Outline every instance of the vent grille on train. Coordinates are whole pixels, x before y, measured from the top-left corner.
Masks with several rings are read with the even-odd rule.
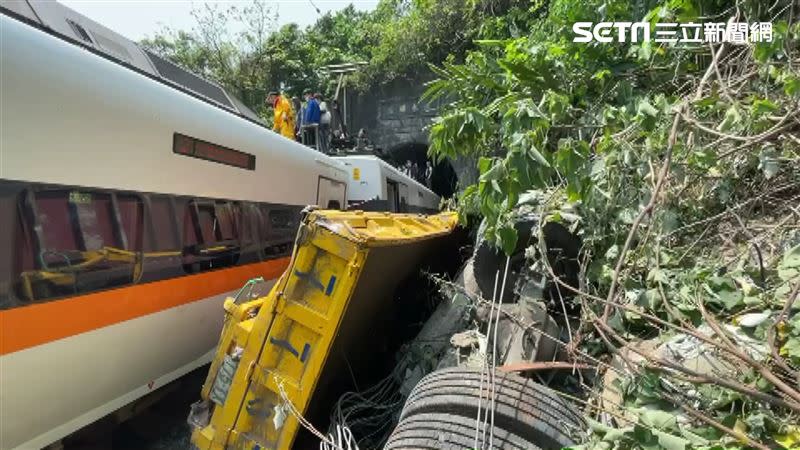
[[[219,87],[199,77],[171,62],[157,55],[150,51],[144,50],[161,76],[177,84],[193,91],[230,109],[234,109],[223,90]]]
[[[80,24],[68,19],[66,20],[74,32],[79,38],[88,43],[91,44],[93,43],[91,38],[86,30]]]

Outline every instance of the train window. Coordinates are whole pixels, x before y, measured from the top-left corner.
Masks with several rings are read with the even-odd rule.
[[[214,213],[214,205],[206,203],[193,202],[194,212],[193,223],[195,230],[197,243],[208,245],[217,241],[215,234],[217,226]]]
[[[262,255],[260,250],[259,239],[260,212],[256,204],[248,203],[237,203],[231,205],[236,225],[237,223],[239,240],[241,248],[241,256],[240,263],[251,263],[262,259]]]
[[[149,234],[151,239],[151,245],[147,250],[160,252],[177,250],[181,247],[175,232],[176,228],[176,216],[174,212],[169,198],[162,196],[151,196],[149,200],[150,206],[150,222],[152,229]]]
[[[70,206],[70,191],[40,191],[34,195],[38,221],[42,231],[43,249],[56,248],[62,250],[78,250],[77,238],[72,225]]]
[[[269,212],[270,227],[280,229],[291,229],[296,228],[298,218],[294,210],[288,209],[271,209]]]
[[[142,265],[137,282],[149,282],[183,275],[180,231],[182,226],[176,214],[176,203],[181,202],[182,207],[184,199],[155,195],[144,195],[143,198],[146,204],[147,218],[145,223],[147,239],[143,243],[143,250]],[[123,223],[127,222],[124,212],[123,201],[120,200],[121,218]],[[131,248],[139,248],[139,247],[128,238]],[[126,233],[129,226],[125,225]]]
[[[251,244],[256,242],[258,237],[258,211],[256,206],[251,203],[232,204],[232,209],[236,224],[238,225],[239,238],[242,244]]]
[[[139,197],[131,195],[117,195],[116,198],[120,224],[121,228],[121,238],[123,242],[125,250],[134,251],[142,251],[143,229],[143,202]]]
[[[262,205],[255,205],[254,207],[256,215],[257,225],[257,232],[261,240],[267,240],[270,233],[271,228],[270,223],[270,209],[268,205]]]
[[[267,258],[282,256],[290,252],[299,222],[300,215],[297,207],[262,204],[260,207],[261,225],[261,242],[264,253]]]
[[[184,264],[185,270],[191,273],[206,270],[234,265],[238,262],[240,250],[235,234],[235,224],[229,204],[225,202],[194,200],[187,204],[185,217]]]
[[[236,239],[236,226],[232,204],[225,202],[226,203],[217,202],[214,206],[214,211],[216,222],[216,229],[218,240],[227,241]]]
[[[0,230],[5,230],[0,235],[0,310],[14,306],[15,300],[11,289],[17,273],[16,268],[24,264],[32,267],[33,260],[31,251],[20,254],[19,250],[28,244],[29,240],[25,238],[21,225],[21,221],[17,219],[17,205],[19,201],[20,189],[8,182],[0,180]],[[24,260],[19,257],[24,255]]]
[[[22,233],[33,241],[33,245],[24,244],[18,251],[34,252],[32,257],[17,257],[21,264],[19,276],[16,284],[18,295],[25,300],[43,300],[71,295],[76,295],[121,286],[133,282],[134,267],[137,260],[136,254],[127,251],[122,244],[128,233],[135,242],[141,239],[142,205],[126,197],[123,213],[114,194],[102,192],[78,190],[42,190],[28,195],[20,204],[20,215]],[[32,267],[24,261],[33,259]],[[126,231],[125,221],[130,225]]]
[[[70,204],[73,209],[78,228],[78,235],[81,241],[82,249],[88,251],[97,251],[107,247],[121,247],[114,236],[112,209],[110,195],[106,194],[96,194],[73,191],[70,195]]]

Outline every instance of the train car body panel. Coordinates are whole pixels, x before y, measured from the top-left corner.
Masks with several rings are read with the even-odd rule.
[[[113,412],[132,401],[208,362],[214,345],[214,336],[208,333],[197,336],[179,330],[195,327],[202,327],[209,330],[220,328],[219,313],[225,293],[199,301],[79,334],[0,357],[3,373],[0,388],[3,392],[2,407],[3,427],[2,448],[30,449],[43,447]],[[159,367],[161,373],[154,378],[153,367]],[[25,414],[32,408],[38,410],[36,415]],[[117,348],[115,352],[105,351],[108,347]]]

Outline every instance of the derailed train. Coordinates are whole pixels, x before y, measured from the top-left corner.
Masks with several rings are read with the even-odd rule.
[[[286,268],[301,210],[306,204],[338,209],[370,199],[382,207],[412,211],[436,209],[439,199],[434,193],[393,169],[367,170],[385,164],[360,158],[344,163],[268,131],[253,112],[222,88],[179,67],[58,3],[46,1],[3,0],[0,4],[0,336],[0,449],[39,448],[50,444],[144,396],[209,361],[221,327],[223,299],[252,277],[276,278]]]

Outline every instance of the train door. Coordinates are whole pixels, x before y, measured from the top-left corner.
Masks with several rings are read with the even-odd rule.
[[[346,183],[320,176],[318,181],[317,200],[317,205],[322,208],[331,209],[343,209],[346,205]]]
[[[399,207],[398,212],[404,213],[408,212],[409,196],[409,185],[400,183],[398,191],[400,193],[398,194],[399,198]]]
[[[386,182],[387,184],[387,195],[388,211],[395,212],[399,211],[399,194],[398,183],[390,180],[387,178]]]

